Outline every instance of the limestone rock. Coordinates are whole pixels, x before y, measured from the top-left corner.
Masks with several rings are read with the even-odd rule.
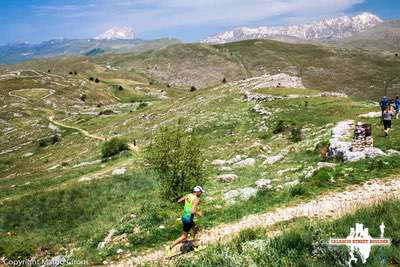
[[[241,188],[237,190],[239,191],[241,195],[240,197],[245,200],[247,200],[256,195],[258,190],[256,188],[248,187],[244,187],[246,188]]]
[[[238,162],[233,165],[233,168],[242,168],[255,166],[256,162],[257,161],[253,158],[249,158]]]
[[[380,118],[382,114],[380,113],[382,112],[370,112],[368,113],[359,115],[358,117],[363,118]]]
[[[238,176],[234,174],[222,174],[224,175],[220,175],[216,177],[216,179],[222,182],[231,182],[239,178],[238,177]]]
[[[271,157],[269,157],[262,163],[265,165],[272,165],[284,159],[285,156],[281,154],[276,155]]]
[[[220,160],[219,159],[212,161],[211,165],[212,164],[214,166],[223,166],[227,164],[228,163],[224,160]]]
[[[272,187],[272,181],[269,179],[260,179],[255,182],[255,183],[257,187],[257,188],[262,189],[271,189]]]
[[[115,169],[112,171],[112,175],[118,175],[116,176],[123,175],[126,173],[126,168],[122,167],[124,168],[119,168]]]

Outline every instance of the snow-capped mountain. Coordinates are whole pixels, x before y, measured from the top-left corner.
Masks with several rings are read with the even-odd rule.
[[[129,27],[120,27],[122,28],[116,27],[114,27],[110,29],[94,38],[94,39],[103,40],[122,40],[133,39],[135,38],[135,34],[133,28]]]
[[[366,12],[352,17],[346,16],[322,20],[311,24],[293,25],[284,26],[262,27],[255,28],[243,27],[237,28],[230,31],[218,34],[201,41],[202,43],[215,44],[219,44],[251,39],[266,39],[278,37],[283,37],[296,38],[302,40],[324,40],[337,39],[349,37],[353,34],[367,30],[383,22],[379,17],[370,13]]]

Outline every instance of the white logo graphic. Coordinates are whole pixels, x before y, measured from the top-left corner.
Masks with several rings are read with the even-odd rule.
[[[359,260],[355,257],[355,253],[359,253],[362,263],[365,264],[370,254],[372,246],[387,246],[391,243],[390,239],[384,238],[384,233],[385,225],[382,223],[379,228],[381,233],[379,240],[370,236],[368,228],[364,228],[363,224],[359,224],[357,223],[355,228],[350,228],[350,234],[346,238],[332,239],[329,240],[329,244],[337,246],[344,245],[348,246],[350,250],[349,252],[350,258],[348,263],[350,267],[353,262],[355,263]]]

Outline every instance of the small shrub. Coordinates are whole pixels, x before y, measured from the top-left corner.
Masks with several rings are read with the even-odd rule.
[[[179,123],[170,127],[162,127],[156,134],[152,142],[145,152],[145,157],[146,161],[152,169],[156,171],[161,185],[161,194],[166,200],[174,201],[183,195],[191,191],[194,186],[198,184],[202,184],[203,178],[203,165],[204,159],[202,151],[200,150],[201,142],[195,131],[187,132],[180,121]]]
[[[301,128],[295,127],[294,126],[291,130],[291,134],[290,139],[294,142],[298,142],[304,139],[303,133]]]
[[[304,187],[304,186],[299,184],[294,186],[289,189],[289,192],[292,197],[305,195],[306,191]]]
[[[190,91],[191,92],[193,92],[197,90],[198,89],[194,86],[191,86]]]
[[[44,139],[43,139],[39,141],[39,145],[40,147],[44,147],[48,146],[48,144],[46,140]]]
[[[110,140],[105,142],[102,146],[101,152],[103,158],[107,158],[113,156],[114,156],[125,150],[129,150],[129,148],[127,144],[127,141],[121,138],[115,137]]]
[[[275,126],[275,127],[273,131],[274,135],[275,134],[283,133],[285,131],[286,127],[285,122],[283,120],[279,120]]]
[[[51,144],[55,144],[59,142],[61,140],[59,136],[58,135],[54,135],[53,137],[52,135],[50,142],[51,140]]]
[[[138,106],[138,109],[142,109],[148,106],[148,103],[146,102],[140,102]]]
[[[85,102],[87,98],[87,95],[86,94],[82,94],[80,97],[80,100],[83,102]]]

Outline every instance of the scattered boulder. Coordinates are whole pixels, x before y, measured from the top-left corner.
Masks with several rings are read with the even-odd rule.
[[[344,93],[332,92],[321,92],[320,95],[322,97],[342,97],[347,98],[348,96],[348,95]]]
[[[231,204],[235,203],[236,199],[241,198],[239,199],[247,200],[256,195],[258,190],[256,188],[248,187],[244,187],[246,188],[241,188],[228,191],[229,192],[224,193],[223,197],[226,202],[230,204]]]
[[[211,165],[212,164],[214,166],[223,166],[227,164],[228,163],[224,160],[220,160],[219,159],[212,161]]]
[[[359,115],[358,117],[363,118],[379,118],[383,115],[382,114],[381,112],[370,112],[368,113]]]
[[[34,154],[30,152],[23,155],[24,158],[29,157],[30,157]]]
[[[224,175],[220,175],[216,177],[216,179],[222,182],[231,182],[239,178],[238,177],[238,176],[234,174],[222,174]]]
[[[235,169],[249,167],[255,166],[256,162],[257,161],[253,158],[249,158],[238,162],[234,164],[233,163],[233,168],[237,168]]]
[[[258,190],[256,188],[248,187],[244,187],[246,188],[241,188],[237,190],[240,192],[241,196],[242,199],[247,200],[256,195]]]
[[[255,183],[258,189],[271,189],[272,187],[272,181],[269,179],[259,179],[261,180],[257,180]]]
[[[112,175],[118,175],[116,176],[123,175],[124,175],[126,171],[126,168],[122,167],[124,168],[119,168],[115,169],[112,171]]]
[[[284,159],[285,156],[283,154],[279,154],[271,157],[268,157],[263,163],[263,165],[272,165]]]
[[[240,192],[237,190],[231,190],[223,194],[223,197],[226,202],[230,203],[234,203],[236,198],[238,198],[240,196]]]

